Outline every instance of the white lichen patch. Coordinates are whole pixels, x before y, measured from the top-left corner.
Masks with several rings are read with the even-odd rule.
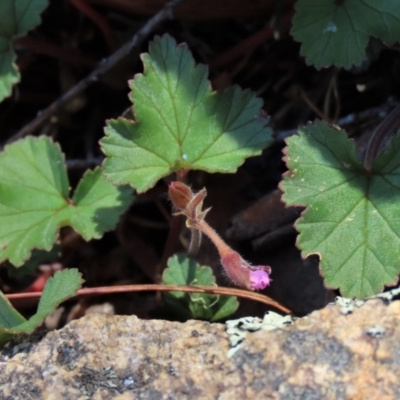
[[[334,304],[336,305],[340,308],[340,312],[344,315],[347,315],[352,313],[356,307],[360,307],[366,302],[363,300],[355,300],[338,296],[336,296]]]
[[[256,317],[246,317],[234,320],[226,321],[227,331],[229,338],[230,348],[227,353],[228,358],[232,357],[240,347],[249,332],[255,332],[261,330],[271,331],[272,330],[279,329],[292,324],[297,318],[290,315],[283,316],[274,312],[269,311],[265,314],[263,319]]]
[[[356,307],[358,308],[362,306],[366,301],[374,299],[380,299],[388,302],[392,301],[395,297],[400,295],[400,288],[395,288],[395,289],[369,297],[364,300],[351,299],[338,296],[335,300],[334,304],[340,307],[340,312],[345,315],[352,313]]]
[[[400,288],[396,288],[391,290],[377,295],[370,298],[379,298],[385,300],[389,302],[393,300],[393,298],[399,295],[400,295]]]
[[[378,324],[375,324],[374,326],[366,330],[366,334],[371,337],[375,338],[379,338],[383,336],[385,333],[385,328]]]

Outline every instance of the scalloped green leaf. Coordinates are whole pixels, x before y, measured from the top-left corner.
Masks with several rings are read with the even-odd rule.
[[[177,309],[181,314],[185,314],[186,318],[190,318],[214,321],[222,319],[227,317],[235,312],[239,305],[236,297],[232,296],[221,296],[199,293],[170,292],[163,295],[169,304]],[[216,284],[214,275],[210,267],[201,266],[193,260],[182,254],[176,254],[168,260],[168,266],[164,271],[162,280],[164,284],[173,285],[194,285],[215,286]]]
[[[0,319],[0,344],[4,343],[15,335],[26,333],[30,333],[43,322],[43,320],[57,308],[60,303],[76,295],[78,288],[79,290],[84,282],[80,273],[75,269],[67,269],[56,273],[53,277],[48,280],[43,291],[38,307],[37,312],[29,320],[25,320],[11,304],[4,295],[0,291],[0,304],[1,308]]]
[[[313,64],[317,69],[333,65],[349,69],[354,65],[359,66],[366,57],[366,47],[371,36],[378,38],[389,44],[400,41],[400,2],[396,0],[344,0],[340,1],[332,0],[298,0],[295,5],[296,12],[294,17],[291,32],[295,40],[301,43],[301,54],[305,56],[307,64]]]
[[[114,228],[120,215],[132,202],[132,191],[128,186],[116,187],[105,179],[101,174],[101,167],[86,173],[81,180],[72,199],[69,199],[69,186],[65,162],[59,146],[46,137],[29,137],[7,146],[0,156],[0,261],[7,259],[16,266],[22,265],[34,248],[46,250],[51,249],[57,237],[59,227],[70,225],[87,240],[99,237],[106,231]]]
[[[12,85],[20,81],[20,75],[15,63],[16,55],[14,51],[12,43],[15,38],[26,35],[28,31],[39,25],[41,21],[40,16],[43,11],[48,7],[48,0],[1,0],[0,3],[0,102],[11,94]]]
[[[400,221],[399,214],[400,192],[400,135],[394,138],[389,149],[375,160],[371,174],[367,173],[357,156],[354,144],[343,131],[338,131],[321,121],[299,129],[299,135],[287,139],[286,162],[289,169],[281,186],[284,192],[283,199],[289,205],[306,205],[306,210],[296,224],[296,228],[299,232],[298,245],[304,257],[313,254],[319,254],[321,261],[321,269],[327,286],[339,289],[345,297],[363,298],[379,293],[385,285],[395,284],[400,270]]]
[[[109,120],[105,129],[106,136],[100,142],[106,157],[104,165],[105,174],[114,184],[128,184],[142,192],[153,186],[160,178],[180,169],[199,169],[211,172],[233,173],[243,163],[245,158],[259,154],[272,141],[272,130],[265,127],[265,119],[260,116],[262,101],[248,90],[243,91],[238,87],[231,87],[221,93],[213,92],[207,79],[207,66],[197,65],[186,45],[177,46],[175,40],[167,35],[150,42],[149,53],[143,54],[144,72],[135,76],[130,83],[131,92],[130,99],[134,105],[135,121],[125,119]]]

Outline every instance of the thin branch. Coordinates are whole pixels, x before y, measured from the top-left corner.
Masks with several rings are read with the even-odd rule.
[[[330,118],[321,111],[312,101],[309,97],[306,91],[300,86],[299,88],[300,90],[300,95],[303,100],[312,110],[317,116],[323,120],[330,121]]]
[[[369,123],[373,120],[378,120],[383,118],[387,116],[394,105],[398,105],[397,101],[391,100],[379,106],[371,108],[355,113],[351,113],[341,118],[334,123],[339,126],[348,125],[357,125],[364,124],[367,122]],[[284,130],[276,132],[275,139],[276,142],[280,142],[289,137],[298,133],[298,128],[294,128],[292,129]]]
[[[129,55],[133,49],[138,47],[147,36],[153,31],[155,27],[163,21],[173,17],[173,10],[184,0],[171,0],[155,15],[126,43],[118,50],[108,58],[104,59],[90,74],[75,85],[67,92],[47,108],[41,112],[30,122],[8,140],[7,143],[9,143],[33,133],[38,127],[58,111],[60,107],[67,103],[77,95],[83,91],[105,73],[113,67],[122,59]]]
[[[174,285],[152,284],[140,284],[136,285],[126,285],[111,287],[101,287],[81,289],[77,291],[77,296],[81,297],[86,296],[99,295],[115,293],[137,292],[150,291],[176,291],[192,293],[205,293],[217,295],[234,296],[260,302],[273,307],[287,314],[292,314],[291,310],[265,295],[245,290],[234,288],[215,286],[186,286]],[[36,292],[32,293],[25,293],[11,294],[5,295],[10,302],[25,298],[34,299],[38,299],[42,296],[40,292]]]

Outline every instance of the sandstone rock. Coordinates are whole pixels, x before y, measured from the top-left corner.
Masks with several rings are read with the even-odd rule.
[[[81,319],[74,321],[61,330],[47,333],[42,339],[36,342],[31,340],[3,350],[0,368],[0,399],[7,399],[112,399],[116,398],[155,399],[167,398],[172,394],[197,398],[202,392],[213,398],[218,395],[222,384],[215,378],[215,373],[224,362],[228,344],[223,325],[196,321],[190,321],[184,324],[157,320],[150,321],[140,320],[134,316],[115,316],[91,314]],[[203,387],[203,382],[210,382],[209,388]]]
[[[248,335],[245,342],[232,359],[246,387],[246,398],[300,399],[364,399],[400,399],[400,328],[398,323],[400,316],[400,302],[396,301],[387,306],[380,300],[370,300],[349,315],[341,315],[339,307],[328,307],[296,322],[295,324],[279,331],[265,332],[261,331]],[[224,394],[225,399],[234,396],[234,388],[229,388]]]
[[[260,331],[249,334],[241,347],[231,359],[225,357],[229,347],[225,326],[198,321],[189,321],[184,324],[158,320],[144,321],[132,316],[90,315],[72,322],[59,331],[37,334],[19,343],[11,343],[2,350],[0,358],[0,399],[106,399],[128,400],[133,399],[262,399],[392,399],[400,398],[400,329],[398,322],[400,315],[400,301],[395,301],[387,306],[380,300],[371,300],[349,315],[341,315],[339,307],[334,306],[318,311],[288,327],[270,332]]]

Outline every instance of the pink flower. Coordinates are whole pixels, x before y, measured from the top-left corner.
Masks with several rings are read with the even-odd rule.
[[[263,289],[268,286],[269,286],[270,282],[270,278],[268,273],[266,271],[262,269],[257,269],[259,270],[254,270],[250,272],[250,288],[254,290],[258,290]]]

